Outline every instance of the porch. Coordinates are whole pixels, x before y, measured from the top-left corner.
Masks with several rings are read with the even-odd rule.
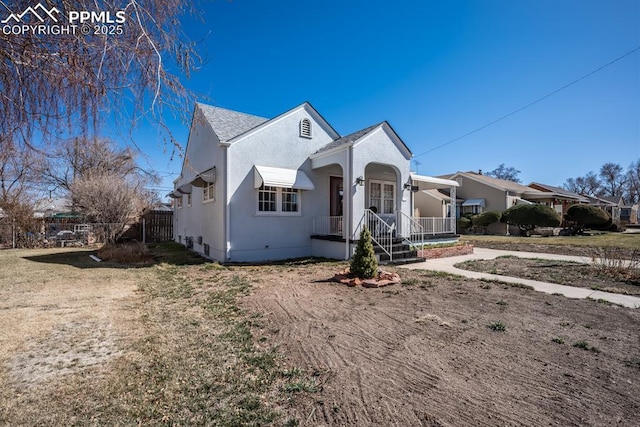
[[[456,223],[455,218],[448,217],[444,218],[440,217],[414,217],[409,220],[407,225],[399,227],[399,232],[396,236],[413,242],[417,242],[423,240],[432,240],[437,237],[443,237],[443,235],[456,235]],[[344,236],[342,216],[318,216],[313,218],[312,233],[312,237],[333,236],[340,238]],[[379,215],[380,219],[392,228],[397,224],[396,215]],[[352,239],[357,240],[357,236],[352,236]]]
[[[359,239],[360,233],[365,225],[369,229],[378,260],[382,263],[402,263],[419,262],[425,260],[417,256],[417,250],[425,244],[432,244],[457,241],[458,236],[455,232],[455,218],[439,218],[435,217],[417,218],[412,218],[401,212],[394,214],[378,215],[373,210],[365,209],[362,217],[348,241],[345,237],[342,216],[321,216],[313,218],[312,243],[312,251],[314,255],[335,258],[346,249],[348,254],[352,254]]]

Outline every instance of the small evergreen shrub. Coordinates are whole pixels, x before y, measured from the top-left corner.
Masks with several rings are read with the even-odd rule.
[[[370,233],[367,227],[365,225],[362,229],[355,253],[351,261],[350,268],[350,273],[357,277],[365,279],[373,278],[377,275],[378,265]]]

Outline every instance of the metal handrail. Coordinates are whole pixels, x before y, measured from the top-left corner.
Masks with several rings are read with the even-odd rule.
[[[400,212],[402,220],[401,225],[402,231],[401,236],[408,239],[412,244],[417,240],[422,244],[424,241],[424,227],[417,221],[403,212]],[[409,226],[408,235],[406,233],[406,227]],[[419,237],[419,240],[416,238]]]
[[[365,209],[363,215],[354,232],[353,237],[354,240],[358,239],[362,229],[365,225],[369,229],[373,243],[380,247],[389,257],[390,262],[393,260],[393,233],[395,230],[395,225],[389,225],[385,220],[369,209]]]

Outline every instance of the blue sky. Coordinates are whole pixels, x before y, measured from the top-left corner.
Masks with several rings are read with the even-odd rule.
[[[437,175],[463,170],[492,170],[501,163],[520,169],[522,181],[561,185],[567,178],[583,175],[607,162],[617,162],[625,168],[640,156],[640,50],[554,95],[492,126],[438,149],[434,148],[487,124],[558,89],[640,46],[640,1],[493,0],[475,1],[261,1],[214,1],[203,13],[205,23],[184,22],[191,36],[201,42],[202,53],[209,61],[184,84],[201,95],[201,100],[218,106],[266,117],[275,116],[308,100],[342,136],[386,119],[415,154],[420,174]],[[181,160],[165,154],[153,135],[140,131],[138,143],[149,155],[149,162],[165,176],[162,186],[167,188],[180,170]],[[188,124],[171,122],[174,134],[186,145]]]

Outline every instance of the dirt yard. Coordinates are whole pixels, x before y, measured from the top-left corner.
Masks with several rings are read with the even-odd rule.
[[[353,288],[327,281],[345,265],[341,263],[295,262],[278,265],[221,267],[216,264],[162,261],[142,269],[93,263],[81,249],[61,251],[0,251],[0,425],[215,425],[358,426],[637,425],[640,403],[640,311],[583,300],[573,300],[498,283],[477,281],[434,273],[399,269],[404,284],[375,289]]]
[[[530,290],[424,272],[400,270],[405,285],[376,289],[351,288],[326,282],[333,269],[318,266],[301,272],[294,270],[275,277],[266,275],[246,301],[246,307],[265,314],[273,333],[267,335],[271,344],[276,343],[291,365],[319,373],[323,388],[294,409],[294,414],[307,425],[485,426],[508,425],[637,425],[640,406],[640,311],[538,293]]]

